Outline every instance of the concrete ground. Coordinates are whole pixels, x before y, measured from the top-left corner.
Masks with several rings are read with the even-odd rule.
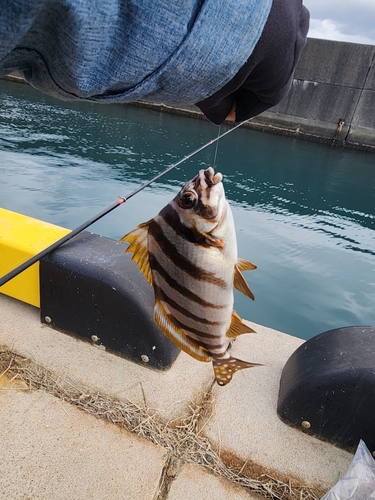
[[[213,384],[212,364],[200,363],[181,352],[170,371],[155,372],[40,324],[38,309],[0,294],[0,499],[25,500],[75,499],[186,500],[204,498],[208,500],[240,500],[262,498],[317,499],[345,473],[352,459],[352,455],[284,424],[275,414],[281,371],[287,359],[303,340],[251,323],[258,334],[241,336],[234,344],[233,353],[241,358],[265,365],[236,373],[231,383],[224,387]]]

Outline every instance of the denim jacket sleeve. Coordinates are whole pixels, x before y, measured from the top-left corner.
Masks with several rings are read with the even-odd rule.
[[[295,69],[306,42],[309,25],[309,12],[302,4],[301,0],[273,0],[272,7],[261,36],[250,57],[234,78],[217,92],[206,99],[196,104],[211,121],[218,124],[225,120],[234,103],[236,110],[235,115],[238,122],[251,118],[278,104],[288,93],[292,85]]]
[[[68,0],[9,0],[3,4],[0,14],[0,77],[16,70],[34,87],[53,96],[67,100],[81,99],[100,102],[127,102],[141,100],[171,104],[192,104],[207,98],[218,91],[232,79],[246,62],[260,38],[271,8],[272,0]]]

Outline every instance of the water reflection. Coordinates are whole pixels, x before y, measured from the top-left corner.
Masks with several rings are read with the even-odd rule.
[[[372,154],[342,149],[240,129],[219,141],[216,166],[224,175],[226,192],[234,211],[241,256],[258,263],[258,270],[247,275],[257,297],[254,304],[236,293],[236,308],[240,314],[257,322],[306,338],[331,328],[352,324],[374,324],[375,275],[374,176],[375,160]],[[218,128],[208,123],[127,106],[58,102],[26,86],[0,81],[0,206],[68,227],[76,226],[110,204],[119,196],[125,196],[151,177],[216,136]],[[154,216],[175,194],[180,185],[213,162],[215,148],[208,148],[93,226],[93,231],[117,239],[138,224]]]

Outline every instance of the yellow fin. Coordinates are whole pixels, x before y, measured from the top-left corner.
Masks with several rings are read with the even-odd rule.
[[[235,288],[253,300],[255,299],[253,292],[252,292],[242,274],[239,267],[238,262],[234,267],[234,280],[233,284]],[[249,261],[244,261],[247,262]]]
[[[245,333],[256,333],[254,330],[242,322],[242,320],[238,314],[234,311],[232,312],[231,323],[226,335],[229,338],[233,338]]]
[[[149,257],[148,246],[147,242],[149,222],[141,224],[135,229],[128,233],[119,240],[121,242],[128,242],[129,244],[128,248],[124,251],[127,253],[129,252],[133,253],[132,260],[136,262],[139,267],[141,271],[149,282],[152,287],[153,283],[152,274],[151,268],[149,262]]]
[[[219,386],[224,386],[230,382],[235,372],[242,369],[249,368],[263,365],[248,362],[237,359],[232,357],[221,359],[213,359],[213,366],[215,375],[215,379]]]
[[[192,340],[187,337],[180,328],[175,325],[165,310],[159,299],[155,299],[154,316],[154,321],[160,329],[171,341],[181,349],[194,358],[200,361],[207,362],[211,361],[211,358],[203,348],[199,346]]]
[[[253,270],[257,269],[257,266],[251,262],[245,259],[239,258],[238,257],[237,263],[237,267],[239,271],[242,271]]]

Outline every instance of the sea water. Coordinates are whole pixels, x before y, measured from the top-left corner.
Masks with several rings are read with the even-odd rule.
[[[325,145],[239,128],[213,145],[209,147],[138,194],[90,228],[94,232],[116,240],[140,223],[153,217],[199,169],[213,166],[223,174],[226,194],[233,210],[238,238],[239,255],[255,263],[259,269],[244,273],[256,297],[255,302],[235,292],[235,308],[242,317],[305,339],[330,329],[345,326],[375,325],[375,154],[345,149],[340,145]],[[0,206],[65,227],[74,228],[114,202],[118,196],[126,196],[156,174],[217,136],[218,127],[204,121],[131,106],[64,102],[55,100],[23,84],[0,81]],[[220,134],[228,129],[223,125]]]

